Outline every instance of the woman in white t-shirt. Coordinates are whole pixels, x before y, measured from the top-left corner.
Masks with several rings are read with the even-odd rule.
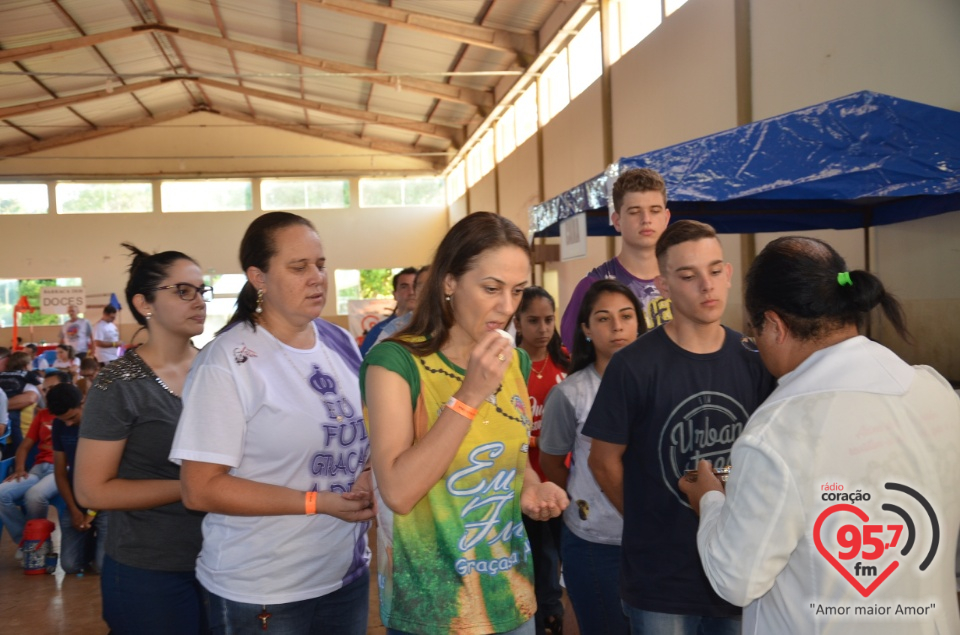
[[[197,564],[197,577],[205,591],[211,630],[218,633],[254,633],[278,629],[286,633],[366,634],[369,586],[367,530],[376,510],[367,463],[369,448],[359,393],[358,372],[361,360],[355,343],[346,331],[319,319],[328,294],[324,251],[318,234],[309,220],[283,211],[261,215],[248,227],[240,247],[240,261],[248,277],[230,322],[198,356],[186,384],[183,411],[169,458],[182,464],[183,499],[187,507],[208,512],[203,523],[203,545]]]
[[[571,374],[550,391],[545,404],[540,442],[540,464],[547,478],[568,491],[572,504],[564,511],[561,544],[561,556],[566,586],[583,635],[624,635],[629,632],[629,625],[623,613],[619,596],[620,543],[623,526],[622,516],[604,495],[587,465],[591,442],[581,431],[591,408],[604,371],[614,353],[636,340],[646,329],[640,304],[628,287],[615,280],[607,279],[595,282],[588,290],[580,307],[574,339]],[[570,468],[565,465],[566,454],[573,452]]]

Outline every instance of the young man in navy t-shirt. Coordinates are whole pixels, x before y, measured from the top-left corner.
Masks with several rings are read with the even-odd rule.
[[[741,334],[723,326],[721,321],[731,283],[732,266],[723,259],[722,247],[712,226],[684,219],[669,226],[655,245],[661,275],[655,280],[663,296],[671,301],[673,319],[613,355],[582,433],[594,439],[588,463],[604,493],[624,516],[620,588],[624,609],[634,633],[732,634],[740,632],[740,609],[720,598],[711,588],[699,561],[696,539],[698,520],[676,485],[680,477],[704,458],[726,466],[732,445],[752,413],[773,389],[773,381],[754,349],[745,348]]]

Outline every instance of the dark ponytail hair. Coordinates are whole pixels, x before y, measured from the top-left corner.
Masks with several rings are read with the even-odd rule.
[[[595,363],[596,359],[596,351],[593,343],[587,340],[586,336],[583,332],[582,325],[589,325],[589,319],[600,296],[607,293],[616,293],[624,296],[632,303],[635,311],[638,330],[638,337],[646,332],[647,328],[642,308],[635,294],[625,284],[613,279],[602,279],[594,282],[585,294],[578,313],[573,345],[572,361],[570,370],[571,374]]]
[[[516,320],[519,322],[523,314],[528,311],[533,300],[539,298],[547,300],[553,312],[557,312],[554,299],[551,294],[541,287],[537,286],[529,286],[524,289],[521,301],[516,313]],[[553,334],[547,345],[547,353],[553,364],[566,373],[569,369],[571,358],[563,349],[562,340],[555,326]],[[522,336],[518,327],[515,342],[517,346],[522,344]]]
[[[264,272],[268,272],[270,259],[277,253],[277,245],[274,239],[277,232],[287,227],[298,225],[305,226],[316,233],[315,227],[308,219],[289,212],[278,211],[264,214],[255,219],[248,227],[241,241],[239,256],[241,267],[244,273],[251,267],[256,267]],[[256,322],[257,289],[247,280],[238,295],[235,311],[226,325],[216,333],[219,334],[241,322],[245,322],[255,330]]]
[[[487,251],[511,245],[520,249],[529,257],[531,251],[523,233],[510,219],[488,212],[477,212],[468,215],[456,223],[440,242],[430,267],[430,273],[423,287],[423,295],[419,297],[411,322],[400,334],[426,337],[424,341],[414,342],[393,338],[415,355],[423,357],[437,352],[448,340],[450,328],[454,325],[454,314],[449,302],[445,298],[444,283],[448,274],[458,279],[476,266],[477,259]]]
[[[138,323],[143,327],[147,327],[147,320],[136,308],[133,301],[134,295],[142,294],[148,302],[152,303],[156,297],[156,287],[160,286],[166,278],[171,267],[176,261],[187,260],[200,266],[194,259],[179,251],[166,251],[153,254],[149,254],[129,243],[121,243],[123,247],[130,251],[132,258],[128,271],[129,277],[125,290],[125,297],[132,314]]]
[[[844,260],[828,243],[814,238],[788,236],[779,238],[768,244],[754,260],[745,278],[745,304],[749,321],[757,333],[762,332],[765,312],[771,310],[777,313],[794,336],[801,340],[815,340],[835,330],[852,324],[862,331],[872,309],[879,306],[900,337],[909,342],[911,337],[906,327],[903,310],[896,298],[887,292],[879,278],[869,272],[860,270],[848,271]],[[841,285],[837,275],[848,272],[850,284]]]

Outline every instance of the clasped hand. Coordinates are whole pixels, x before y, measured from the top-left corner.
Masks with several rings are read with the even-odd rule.
[[[372,472],[364,469],[352,486],[351,491],[339,494],[330,491],[323,494],[327,501],[327,507],[324,513],[348,522],[361,522],[369,520],[375,517],[378,510],[376,498],[373,489]]]

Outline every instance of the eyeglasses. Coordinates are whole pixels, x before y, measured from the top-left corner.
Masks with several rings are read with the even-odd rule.
[[[743,336],[741,340],[741,345],[747,350],[753,352],[759,352],[759,349],[757,345],[754,337],[747,336]]]
[[[209,302],[213,300],[214,296],[212,287],[204,285],[200,286],[195,286],[188,283],[179,283],[153,288],[157,290],[176,289],[176,292],[180,299],[186,301],[193,301],[199,294],[204,302]]]

